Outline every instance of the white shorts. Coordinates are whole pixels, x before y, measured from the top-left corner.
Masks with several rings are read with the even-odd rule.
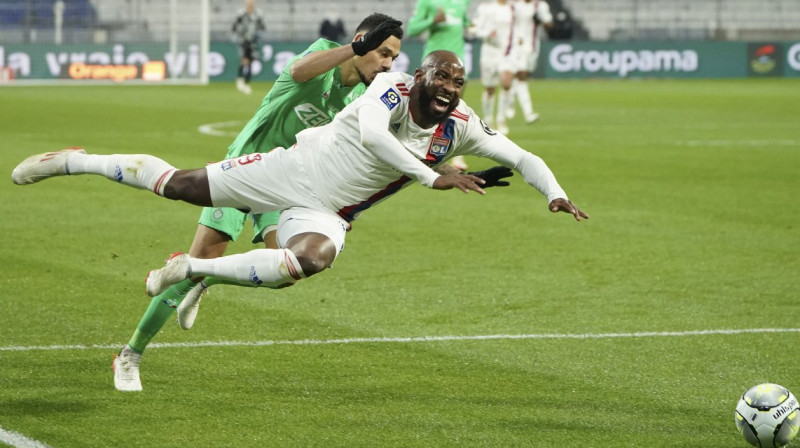
[[[529,49],[521,50],[521,49],[517,51],[516,61],[517,60],[519,65],[515,71],[523,71],[531,73],[531,72],[535,71],[537,64],[540,51],[538,49],[534,51]]]
[[[247,209],[256,214],[272,211],[282,211],[277,226],[277,237],[279,246],[284,248],[290,238],[301,233],[311,232],[325,235],[335,243],[337,256],[344,249],[345,234],[349,226],[347,222],[322,204],[313,193],[299,152],[278,148],[268,153],[255,153],[208,165],[206,169],[208,177],[212,202],[215,207],[230,207],[240,209]]]
[[[206,169],[209,183],[211,199],[214,207],[228,207],[248,210],[255,214],[283,210],[293,207],[302,207],[318,210],[327,210],[312,192],[310,182],[304,168],[301,156],[297,152],[279,148],[267,153],[255,153],[207,165]]]
[[[502,58],[502,54],[497,51],[486,49],[482,49],[480,56],[480,71],[481,75],[480,79],[483,86],[486,87],[495,87],[499,85],[500,79],[499,63]]]
[[[290,238],[302,233],[316,233],[324,235],[334,242],[336,249],[336,257],[343,250],[345,242],[345,237],[349,224],[335,213],[298,207],[293,207],[282,212],[278,223],[277,232],[277,240],[280,248],[286,247]]]

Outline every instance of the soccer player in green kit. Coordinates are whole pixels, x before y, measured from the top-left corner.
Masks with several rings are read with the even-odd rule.
[[[343,46],[320,38],[304,52],[289,62],[254,115],[231,145],[224,159],[230,159],[279,147],[287,148],[296,143],[295,135],[303,129],[326,124],[346,105],[362,94],[378,73],[389,71],[393,61],[399,54],[403,34],[402,23],[383,14],[375,13],[364,19],[357,29],[352,44]],[[220,282],[212,277],[197,283],[202,279],[188,279],[173,286],[163,293],[153,298],[132,337],[113,362],[115,389],[122,391],[142,391],[139,364],[146,346],[170,317],[178,304],[191,292],[194,299],[194,313],[188,325],[182,322],[181,326],[188,329],[193,321],[200,295],[208,286]],[[235,240],[242,231],[248,215],[242,211],[226,208],[204,208],[189,253],[197,258],[213,258],[222,256],[229,242]],[[278,248],[275,236],[279,212],[254,216],[254,244],[263,241],[268,248]]]
[[[429,32],[424,49],[423,58],[433,51],[438,50],[448,50],[454,52],[463,61],[465,48],[464,33],[469,24],[468,12],[469,6],[469,0],[418,0],[413,15],[408,22],[407,33],[409,37],[418,36],[425,31]]]

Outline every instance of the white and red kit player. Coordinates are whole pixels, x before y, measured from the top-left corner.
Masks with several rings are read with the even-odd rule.
[[[528,84],[528,75],[536,69],[541,47],[541,40],[544,30],[553,27],[553,19],[549,5],[545,0],[515,0],[514,5],[515,14],[514,21],[514,38],[513,47],[514,59],[517,63],[515,71],[515,80],[512,87],[512,99],[506,115],[510,117],[514,115],[513,102],[513,97],[518,101],[523,112],[526,122],[532,123],[538,119],[539,115],[533,111]]]
[[[246,253],[210,259],[197,259],[184,254],[171,258],[165,267],[151,272],[147,280],[147,291],[152,297],[175,283],[191,276],[210,275],[252,286],[282,287],[319,272],[331,265],[342,248],[348,223],[369,207],[385,199],[413,181],[434,189],[457,189],[484,193],[482,178],[467,174],[439,174],[432,169],[455,155],[467,154],[488,157],[521,173],[525,181],[547,197],[550,211],[571,213],[576,220],[589,217],[570,201],[543,160],[526,151],[485,125],[461,99],[466,74],[463,64],[453,52],[439,50],[428,55],[413,76],[402,73],[385,73],[377,76],[364,95],[343,109],[330,124],[301,132],[292,148],[252,154],[191,170],[177,170],[162,160],[148,155],[91,155],[77,149],[29,157],[14,169],[11,176],[17,184],[32,183],[55,175],[98,174],[126,185],[153,191],[162,196],[203,206],[228,206],[260,213],[282,209],[277,232],[281,249],[257,249]]]
[[[498,86],[502,85],[503,90],[509,90],[512,84],[513,76],[518,64],[514,61],[513,46],[513,33],[514,9],[508,0],[493,0],[479,5],[469,31],[471,36],[482,39],[480,55],[481,82],[484,87],[482,95],[482,116],[492,127],[496,127],[504,134],[508,133],[504,108],[499,107],[497,116],[495,119],[495,101]]]

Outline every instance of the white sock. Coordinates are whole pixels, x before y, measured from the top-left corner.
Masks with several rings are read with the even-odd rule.
[[[493,124],[494,109],[495,105],[495,97],[494,93],[490,94],[485,89],[482,94],[482,104],[483,118]]]
[[[514,88],[516,95],[523,113],[526,117],[532,115],[533,111],[530,94],[527,81],[520,81],[516,83]]]
[[[274,288],[291,284],[305,277],[301,267],[293,252],[288,249],[256,249],[249,252],[210,259],[202,259],[189,257],[191,276],[213,276],[242,283]]]
[[[513,103],[513,98],[511,90],[501,89],[499,95],[499,101],[497,115],[497,123],[505,123],[506,121],[505,115],[506,111]]]
[[[83,174],[97,174],[135,188],[150,190],[163,197],[164,187],[177,169],[164,161],[153,156],[142,154],[126,154],[106,155],[86,154],[74,152],[67,157],[67,171],[70,175]]]

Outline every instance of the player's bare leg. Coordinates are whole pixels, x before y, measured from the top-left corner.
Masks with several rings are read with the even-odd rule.
[[[190,170],[179,170],[161,159],[147,154],[122,154],[108,155],[86,154],[81,148],[71,148],[60,151],[40,154],[29,157],[15,167],[12,173],[12,180],[19,185],[35,183],[51,177],[68,175],[95,174],[128,186],[151,191],[158,195],[202,206],[211,206],[210,188],[205,168]]]

